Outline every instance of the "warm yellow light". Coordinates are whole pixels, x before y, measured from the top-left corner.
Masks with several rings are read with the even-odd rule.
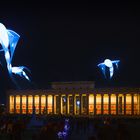
[[[31,104],[32,104],[33,100],[33,98],[31,94],[28,98],[28,103]]]
[[[96,99],[96,103],[98,103],[96,104],[101,103],[101,95],[99,95],[97,94]]]
[[[35,105],[38,104],[39,104],[39,96],[37,94],[34,98]]]
[[[10,113],[14,113],[14,96],[10,96]]]
[[[26,104],[26,96],[24,94],[22,97],[22,104]]]
[[[134,102],[136,105],[137,101],[137,95],[134,95]]]
[[[26,96],[24,94],[22,97],[22,113],[25,114],[26,114]]]
[[[94,96],[93,95],[89,95],[89,104],[94,104]]]
[[[32,107],[33,101],[33,97],[34,96],[30,95],[28,97],[28,113],[31,114],[32,112],[32,111],[33,105]]]
[[[93,113],[94,105],[94,96],[93,95],[89,95],[89,113]]]
[[[116,103],[116,95],[112,94],[111,97],[111,102],[112,104]]]
[[[129,104],[131,103],[131,95],[126,95],[126,103]]]
[[[52,104],[52,96],[50,94],[48,97],[48,104]]]
[[[41,104],[45,104],[46,102],[46,97],[47,96],[43,95],[41,97]]]
[[[107,100],[109,100],[108,95],[104,95],[103,98],[103,100],[104,104],[108,104],[109,101]]]
[[[10,96],[10,104],[14,104],[14,96]]]
[[[52,111],[52,96],[50,94],[48,97],[48,113],[51,113]]]
[[[20,104],[20,96],[18,94],[16,97],[16,104]]]

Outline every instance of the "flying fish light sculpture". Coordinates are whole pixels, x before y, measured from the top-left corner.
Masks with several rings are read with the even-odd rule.
[[[19,34],[18,34],[15,32],[11,30],[7,29],[6,28],[1,22],[0,24],[0,46],[1,44],[0,48],[0,52],[4,52],[4,56],[5,58],[8,71],[9,74],[11,78],[13,78],[13,74],[19,75],[19,76],[24,78],[29,81],[30,81],[29,77],[28,76],[24,70],[26,70],[30,72],[30,71],[27,67],[23,66],[12,66],[12,61],[13,57],[18,41],[20,37]]]
[[[115,60],[111,61],[110,59],[105,59],[103,63],[98,64],[98,66],[101,70],[103,73],[105,77],[106,78],[107,78],[106,73],[106,68],[109,68],[109,75],[110,79],[113,77],[114,73],[114,68],[116,67],[118,70],[118,62],[119,64],[120,60]]]

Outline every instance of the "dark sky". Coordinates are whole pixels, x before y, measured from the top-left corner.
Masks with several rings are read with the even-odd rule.
[[[16,31],[21,36],[14,55],[13,62],[13,66],[23,65],[28,67],[31,71],[30,77],[31,75],[32,84],[24,81],[27,85],[33,85],[40,88],[46,88],[49,82],[54,81],[80,81],[91,80],[95,81],[97,87],[108,86],[140,86],[140,48],[139,50],[140,42],[139,40],[140,36],[140,14],[139,5],[136,3],[107,3],[101,1],[98,3],[69,3],[46,3],[42,1],[20,2],[12,2],[1,3],[0,8],[0,22],[4,24],[9,29]],[[97,66],[97,64],[103,62],[107,58],[113,60],[120,59],[119,69],[111,80],[106,80]],[[10,88],[12,87],[6,72],[5,68],[0,67],[0,77],[1,88]],[[23,80],[18,77],[19,83],[21,84]]]

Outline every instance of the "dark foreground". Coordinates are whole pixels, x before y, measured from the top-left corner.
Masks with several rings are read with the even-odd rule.
[[[140,131],[140,118],[128,117],[130,118],[118,117],[110,117],[106,116],[102,117],[96,117],[92,118],[84,117],[77,117],[55,116],[36,116],[35,120],[33,120],[33,116],[15,115],[4,115],[0,116],[0,140],[139,140]],[[67,119],[68,121],[68,125],[66,126],[65,120]],[[66,130],[64,134],[64,130],[68,127],[67,132]],[[59,137],[58,133],[60,134],[61,132],[61,136]]]

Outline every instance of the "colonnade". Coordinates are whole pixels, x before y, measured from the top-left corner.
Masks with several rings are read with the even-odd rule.
[[[83,94],[79,93],[81,94],[57,94],[37,95],[9,95],[9,113],[22,114],[31,114],[34,112],[37,114],[55,114],[76,115],[106,115],[104,114],[110,115],[108,114],[115,115],[139,115],[140,113],[140,98],[139,94],[111,94],[97,94],[89,93]]]

